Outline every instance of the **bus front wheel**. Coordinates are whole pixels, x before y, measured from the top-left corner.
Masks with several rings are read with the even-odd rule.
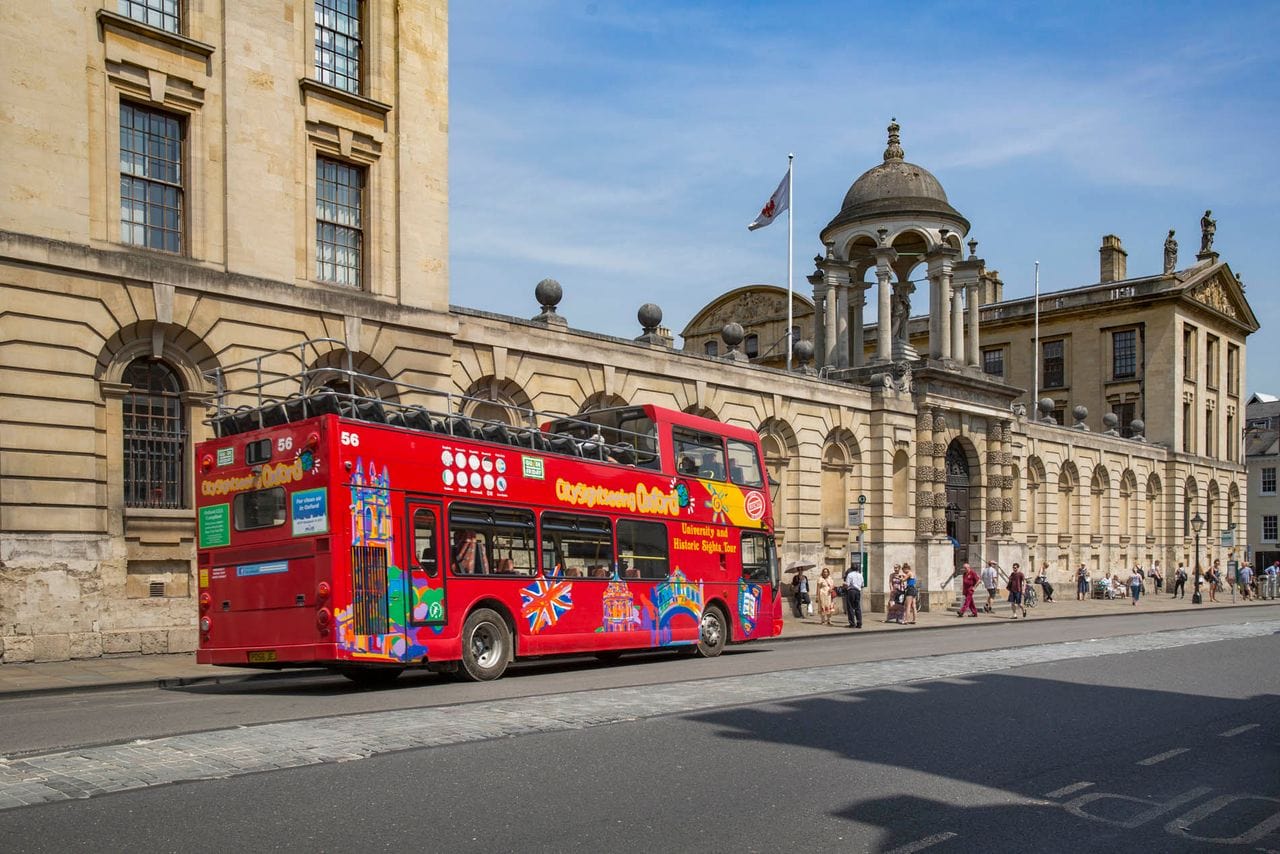
[[[699,639],[696,648],[696,654],[700,657],[707,658],[716,657],[723,651],[728,639],[728,625],[727,620],[722,610],[714,605],[705,609],[701,618]]]
[[[462,669],[464,677],[471,681],[489,681],[499,678],[505,670],[511,658],[512,640],[510,631],[500,615],[489,609],[479,609],[469,615],[463,627],[462,646]]]

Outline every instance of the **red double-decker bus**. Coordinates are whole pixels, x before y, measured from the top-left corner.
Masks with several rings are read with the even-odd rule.
[[[216,437],[197,446],[199,662],[241,666],[328,665],[357,681],[391,680],[406,667],[427,667],[477,680],[496,679],[516,657],[591,653],[609,659],[629,650],[675,647],[705,657],[716,656],[730,643],[777,636],[782,628],[779,575],[759,437],[753,431],[655,406],[639,405],[559,418],[516,411],[521,427],[463,416],[469,401],[336,368],[273,376],[264,367],[284,354],[270,354],[213,375],[220,391],[212,421]],[[247,376],[256,381],[234,394],[224,387],[227,376]]]

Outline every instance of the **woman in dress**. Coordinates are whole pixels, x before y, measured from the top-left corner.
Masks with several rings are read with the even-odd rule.
[[[905,603],[905,609],[903,617],[907,623],[912,624],[916,623],[918,586],[916,577],[910,565],[903,563]]]
[[[818,598],[820,610],[820,623],[824,625],[832,625],[831,618],[835,612],[834,595],[834,584],[830,576],[830,568],[823,567],[817,586]]]
[[[902,622],[902,606],[900,600],[902,598],[903,584],[900,564],[894,564],[889,580],[889,593],[885,623]]]

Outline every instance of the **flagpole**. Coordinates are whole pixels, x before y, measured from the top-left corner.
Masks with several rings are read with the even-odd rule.
[[[792,338],[793,322],[793,261],[794,257],[793,246],[793,195],[794,191],[793,170],[794,153],[789,153],[788,158],[788,283],[786,345],[787,349],[786,360],[786,368],[789,373],[792,369],[792,356],[794,345]]]
[[[1034,285],[1034,320],[1033,343],[1033,397],[1031,403],[1032,421],[1038,420],[1038,389],[1040,356],[1039,351],[1039,314],[1040,310],[1039,295],[1039,262],[1035,260]]]

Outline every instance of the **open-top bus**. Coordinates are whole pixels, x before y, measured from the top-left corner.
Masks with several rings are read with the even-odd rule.
[[[218,391],[210,421],[216,436],[196,449],[200,662],[241,666],[326,665],[357,681],[389,681],[407,667],[426,667],[479,680],[497,679],[515,657],[590,653],[608,659],[628,650],[674,647],[705,657],[718,655],[727,643],[777,636],[782,628],[779,576],[760,442],[754,431],[650,405],[594,411],[568,419],[514,409],[510,424],[464,416],[474,402],[354,372],[351,366],[280,373],[280,361],[339,344],[322,339],[212,373]],[[252,379],[234,393],[225,386],[229,376]]]

